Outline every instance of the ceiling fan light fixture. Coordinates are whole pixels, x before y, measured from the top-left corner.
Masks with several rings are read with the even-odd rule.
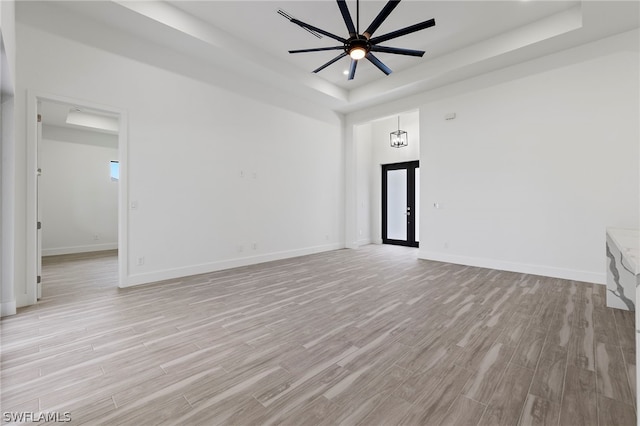
[[[352,48],[349,52],[350,57],[354,60],[358,60],[363,58],[366,56],[367,52],[365,48],[363,47],[357,46]]]

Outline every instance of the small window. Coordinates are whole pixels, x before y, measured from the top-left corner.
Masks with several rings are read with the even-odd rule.
[[[110,164],[110,176],[112,181],[118,181],[119,179],[119,162],[117,161],[111,161]]]

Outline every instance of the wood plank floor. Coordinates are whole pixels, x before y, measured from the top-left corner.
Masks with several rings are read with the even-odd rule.
[[[636,425],[634,313],[605,308],[605,286],[419,260],[415,249],[391,246],[367,246],[357,250],[341,250],[126,289],[116,288],[116,253],[45,257],[43,299],[37,304],[1,321],[1,403],[3,412],[70,412],[73,424],[141,425],[145,424],[316,425]]]

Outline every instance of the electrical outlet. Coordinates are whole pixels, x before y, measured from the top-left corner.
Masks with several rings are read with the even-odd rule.
[[[139,266],[143,266],[145,262],[145,258],[143,257],[138,257],[136,261],[136,265]]]

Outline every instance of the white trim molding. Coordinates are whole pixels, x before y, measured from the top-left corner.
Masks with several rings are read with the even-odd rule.
[[[599,273],[588,271],[561,268],[544,265],[527,264],[500,260],[465,256],[420,250],[418,256],[419,259],[429,260],[457,264],[506,271],[536,275],[598,284],[606,285],[606,272]]]
[[[106,243],[104,244],[99,244],[78,246],[64,247],[45,249],[42,250],[42,256],[48,256],[83,253],[94,252],[113,250],[118,249],[118,243]]]
[[[124,287],[146,284],[167,280],[208,273],[239,267],[252,265],[267,262],[286,259],[345,248],[346,245],[339,243],[316,246],[300,249],[283,251],[254,256],[231,259],[201,264],[146,273],[130,275],[127,283]]]
[[[17,307],[16,302],[14,299],[13,301],[9,301],[0,303],[0,317],[10,316],[11,315],[15,315],[17,312]]]

